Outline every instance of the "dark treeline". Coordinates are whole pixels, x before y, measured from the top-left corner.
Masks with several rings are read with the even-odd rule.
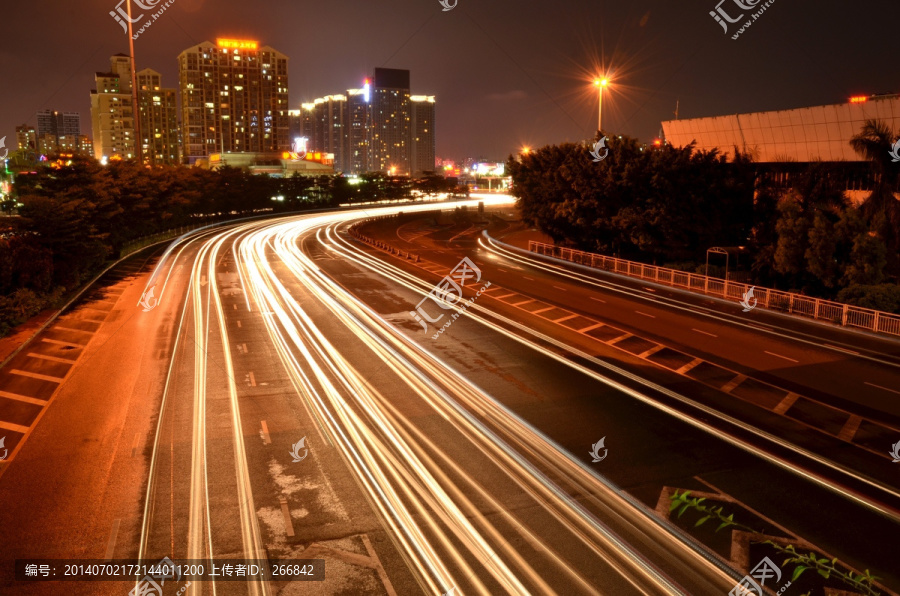
[[[431,174],[419,179],[388,176],[382,173],[364,174],[356,185],[342,175],[278,178],[252,174],[232,167],[215,171],[179,166],[142,167],[130,161],[112,161],[104,167],[94,159],[75,159],[70,165],[57,168],[42,165],[34,174],[21,174],[16,179],[15,190],[19,216],[0,219],[0,334],[42,309],[57,304],[61,298],[97,273],[108,260],[117,258],[125,245],[142,237],[178,228],[233,218],[292,212],[361,202],[402,199],[414,194],[432,195],[447,192],[467,192],[456,188],[455,181]]]
[[[618,257],[702,273],[708,247],[745,247],[741,265],[750,272],[751,283],[900,313],[900,203],[894,196],[900,170],[890,159],[892,133],[885,125],[869,121],[851,143],[854,149],[871,163],[874,187],[869,197],[857,208],[844,195],[845,182],[840,166],[815,162],[793,178],[787,188],[778,188],[760,175],[750,159],[738,151],[730,161],[716,151],[700,151],[692,147],[643,147],[634,138],[609,138],[609,154],[602,162],[594,162],[586,144],[567,144],[546,147],[508,159],[508,170],[513,180],[513,191],[526,223],[537,227],[559,244]],[[722,275],[719,267],[710,269],[710,274]]]

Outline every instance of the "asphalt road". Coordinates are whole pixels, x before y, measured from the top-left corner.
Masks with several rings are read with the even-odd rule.
[[[806,545],[859,570],[869,568],[896,592],[900,580],[887,545],[897,533],[896,469],[876,451],[878,426],[895,424],[888,402],[854,393],[858,379],[896,388],[896,347],[881,340],[773,324],[762,316],[751,323],[777,331],[747,328],[749,321],[660,288],[638,289],[609,276],[577,277],[573,267],[550,271],[479,237],[479,225],[439,226],[409,213],[430,208],[404,206],[405,217],[363,225],[366,234],[419,257],[399,256],[353,238],[347,227],[360,213],[310,215],[241,224],[192,236],[167,255],[132,259],[36,342],[51,360],[28,348],[0,372],[0,420],[13,456],[0,465],[0,592],[30,594],[126,594],[134,582],[12,583],[11,564],[21,558],[325,559],[325,581],[168,582],[165,593],[212,594],[473,594],[477,593],[724,594],[766,553],[739,532],[693,529],[694,516],[670,517],[668,502],[673,490],[694,490],[777,541]],[[480,280],[466,279],[464,313],[429,304],[427,313],[453,323],[434,339],[410,313],[465,255],[480,269]],[[771,362],[765,352],[797,360],[800,367]],[[814,344],[822,336],[839,351]],[[718,336],[690,335],[688,326]]]

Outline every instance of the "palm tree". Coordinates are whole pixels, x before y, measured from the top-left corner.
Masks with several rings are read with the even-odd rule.
[[[891,157],[892,144],[895,137],[889,126],[885,122],[874,120],[867,120],[858,134],[852,137],[850,145],[858,154],[873,164],[874,184],[872,193],[866,198],[861,207],[861,211],[874,229],[878,231],[887,245],[891,249],[890,266],[896,275],[898,266],[897,256],[900,250],[900,203],[894,194],[900,175],[900,164],[894,163]]]
[[[897,223],[888,215],[897,215],[899,203],[894,196],[900,170],[897,164],[893,163],[890,154],[892,147],[894,136],[888,125],[882,121],[874,120],[867,120],[859,133],[851,138],[850,145],[858,154],[872,163],[875,176],[875,183],[872,194],[866,199],[862,206],[865,213],[869,216],[884,214],[888,220]]]

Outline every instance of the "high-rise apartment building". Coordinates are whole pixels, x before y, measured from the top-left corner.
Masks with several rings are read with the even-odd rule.
[[[145,69],[136,73],[137,84],[139,89],[138,102],[142,151],[142,157],[145,163],[154,164],[175,164],[180,162],[176,98],[176,90],[163,88],[160,73],[151,69]]]
[[[77,138],[81,133],[80,124],[80,114],[76,112],[62,112],[47,110],[37,112],[37,137],[48,136],[59,137],[64,136]]]
[[[132,91],[130,75],[130,56],[118,54],[110,58],[110,72],[95,72],[95,89],[91,89],[91,113],[94,153],[94,157],[99,160],[116,156],[125,159],[133,158],[135,154],[134,118],[132,100]]]
[[[38,148],[37,135],[35,127],[24,124],[16,127],[17,150],[35,150]]]
[[[410,94],[410,72],[407,70],[376,68],[371,93],[370,147],[371,151],[370,169],[403,174],[410,174],[410,113],[411,109]]]
[[[302,105],[296,116],[295,128],[302,131],[302,136],[309,137],[309,147],[317,151],[326,151],[335,154],[335,170],[351,173],[378,171],[417,175],[435,169],[435,96],[410,96],[409,71],[376,68],[372,84],[368,78],[360,89],[350,89],[344,94],[327,96]]]
[[[435,170],[435,138],[434,131],[435,109],[435,96],[414,95],[410,97],[411,107],[411,112],[410,132],[411,136],[410,151],[410,170],[414,176],[420,175],[425,172]]]
[[[219,39],[215,44],[207,41],[187,49],[179,55],[179,85],[182,107],[183,153],[190,164],[214,153],[239,152],[279,152],[290,148],[288,104],[288,57],[268,46],[259,47],[258,41]]]

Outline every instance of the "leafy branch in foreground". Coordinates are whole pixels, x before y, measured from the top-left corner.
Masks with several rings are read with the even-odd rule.
[[[872,586],[878,578],[866,570],[864,574],[855,574],[851,571],[841,572],[836,566],[838,559],[817,558],[813,551],[805,555],[797,551],[794,544],[783,546],[772,541],[757,539],[766,536],[762,532],[735,521],[733,512],[726,516],[722,506],[714,507],[702,504],[707,499],[703,498],[691,497],[691,490],[680,493],[676,490],[671,496],[670,513],[678,509],[678,519],[689,509],[695,510],[702,515],[693,527],[699,527],[711,519],[715,519],[720,523],[715,532],[730,527],[752,534],[755,539],[751,538],[752,543],[769,545],[781,554],[789,556],[782,565],[795,564],[791,581],[795,581],[808,569],[812,569],[825,579],[835,578],[868,596],[879,596],[880,592],[875,591]]]

